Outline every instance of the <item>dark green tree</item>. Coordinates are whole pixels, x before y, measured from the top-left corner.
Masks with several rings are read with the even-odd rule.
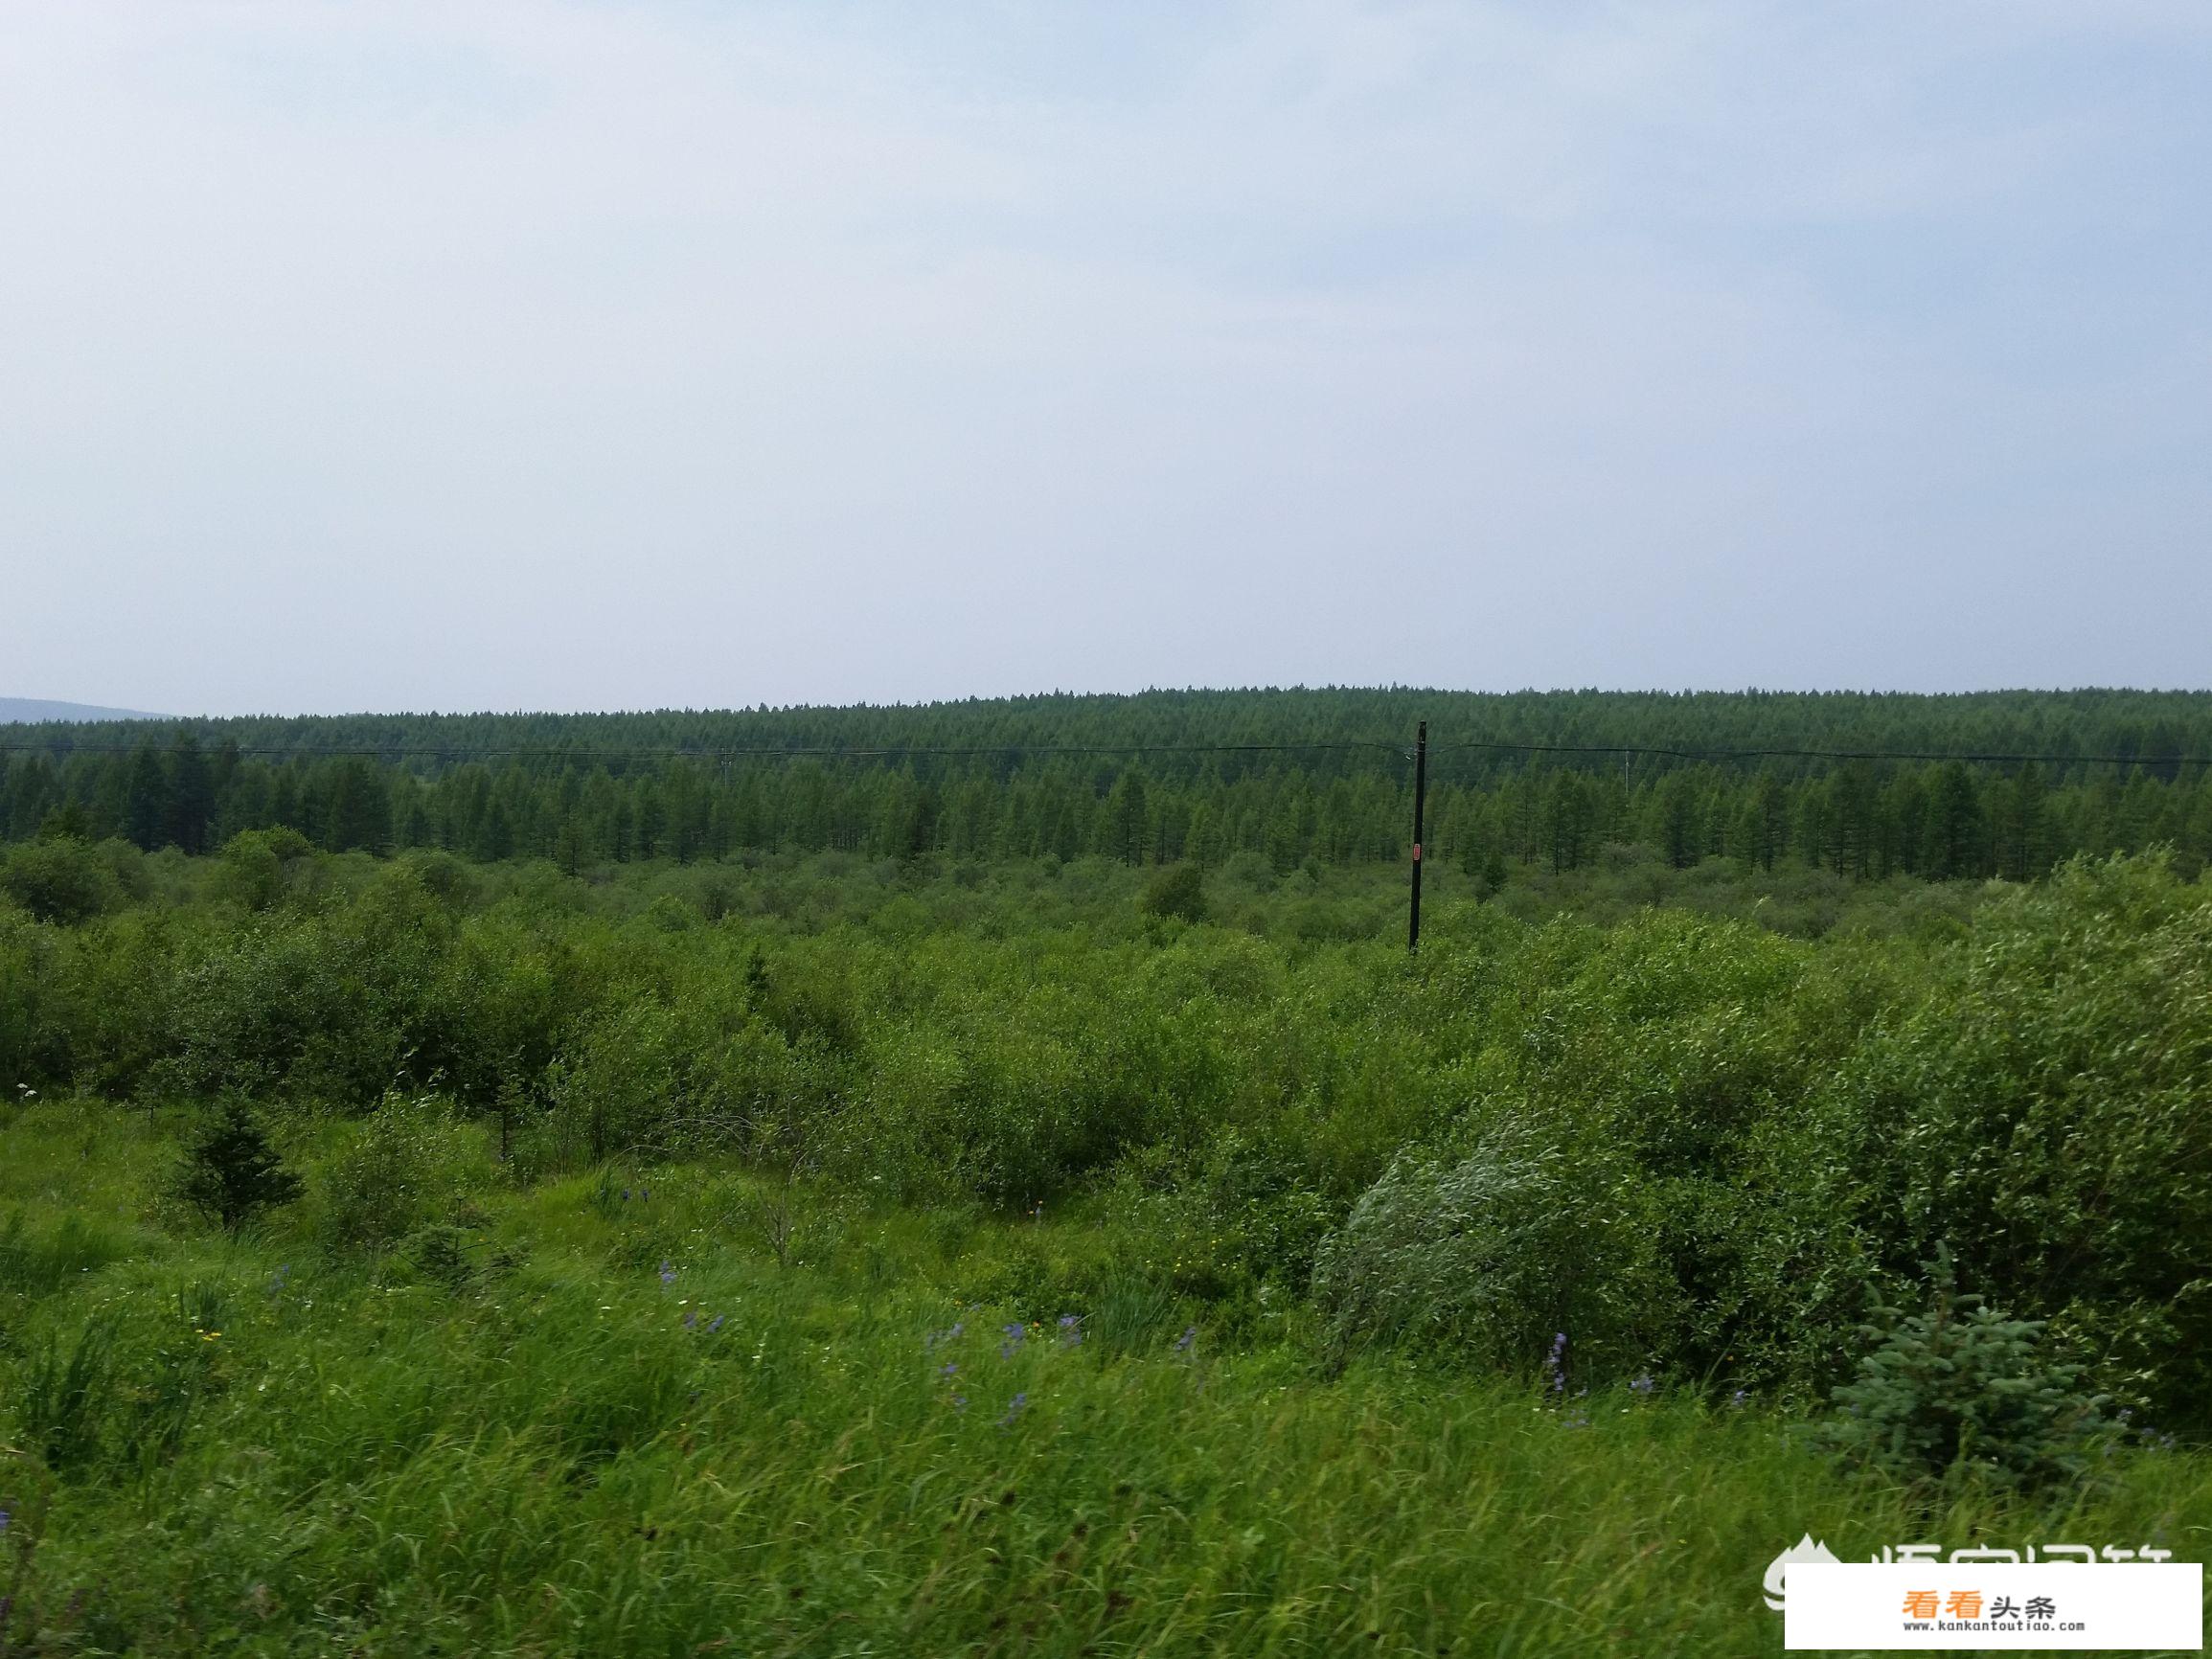
[[[1694,780],[1688,773],[1678,771],[1666,774],[1655,790],[1656,839],[1670,865],[1681,869],[1697,863],[1700,854],[1698,803]]]
[[[179,733],[171,749],[168,765],[168,790],[166,838],[189,854],[196,855],[207,851],[210,827],[217,808],[215,780],[207,758],[194,736],[188,731]]]
[[[234,1233],[261,1211],[291,1202],[301,1194],[302,1183],[282,1162],[242,1098],[233,1096],[187,1147],[177,1176],[177,1191],[184,1200]]]
[[[335,762],[323,780],[325,791],[320,815],[321,843],[333,852],[359,850],[377,853],[387,849],[391,839],[391,801],[377,770],[365,760],[351,758]]]
[[[471,855],[481,860],[496,862],[513,856],[515,839],[513,827],[504,805],[494,797],[479,821],[470,850]]]
[[[1543,835],[1554,873],[1580,868],[1593,856],[1598,811],[1597,791],[1584,773],[1564,769],[1553,774],[1544,791],[1541,812]]]
[[[1133,767],[1122,772],[1107,795],[1098,826],[1097,852],[1128,863],[1145,862],[1149,821],[1146,779]]]
[[[124,792],[124,834],[143,851],[154,851],[165,843],[170,820],[169,779],[159,755],[150,742],[142,742],[131,753]]]
[[[1973,776],[1962,761],[1946,761],[1936,773],[1925,823],[1922,873],[1932,879],[1954,879],[1982,874],[1983,811]]]

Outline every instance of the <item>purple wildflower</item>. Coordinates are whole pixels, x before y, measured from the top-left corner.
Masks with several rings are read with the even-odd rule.
[[[1011,1425],[1019,1415],[1026,1409],[1027,1399],[1026,1392],[1019,1392],[1013,1397],[1006,1413],[998,1424],[1003,1428]]]
[[[1081,1326],[1081,1317],[1073,1314],[1061,1315],[1059,1321],[1060,1337],[1063,1345],[1072,1347],[1081,1343],[1083,1335]]]
[[[658,1277],[664,1287],[672,1286],[676,1277],[676,1272],[670,1261],[664,1259],[660,1266]]]
[[[1193,1351],[1197,1333],[1196,1325],[1187,1328],[1174,1345],[1175,1352],[1182,1356],[1189,1356]]]
[[[1025,1327],[1017,1321],[1003,1327],[1003,1333],[1006,1339],[1002,1344],[999,1352],[1002,1358],[1011,1357],[1017,1347],[1024,1341],[1026,1334]]]
[[[725,1315],[717,1314],[706,1329],[709,1334],[718,1331],[724,1322]]]
[[[0,1508],[0,1533],[5,1533],[11,1521],[11,1511]]]
[[[1746,1404],[1749,1397],[1746,1390],[1739,1388],[1731,1395],[1728,1403],[1731,1408],[1740,1409]]]
[[[954,1375],[958,1369],[957,1363],[948,1361],[940,1369],[940,1375],[948,1377]]]
[[[1642,1374],[1632,1380],[1630,1386],[1632,1391],[1640,1396],[1648,1397],[1654,1391],[1655,1385],[1653,1378],[1648,1374]]]
[[[1551,1350],[1544,1357],[1544,1387],[1555,1396],[1566,1395],[1566,1331],[1553,1331]]]
[[[968,1403],[968,1398],[964,1395],[955,1394],[952,1398],[951,1404],[956,1411],[964,1411]]]
[[[686,1312],[682,1323],[685,1329],[690,1329],[696,1328],[698,1317],[696,1309]]]
[[[629,1201],[631,1194],[630,1190],[626,1188],[622,1192],[622,1200],[626,1202]]]

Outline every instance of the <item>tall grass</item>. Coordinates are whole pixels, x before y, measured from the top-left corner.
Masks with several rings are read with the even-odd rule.
[[[711,1163],[482,1193],[457,1285],[393,1254],[370,1260],[317,1252],[308,1212],[239,1243],[118,1226],[116,1253],[9,1311],[0,1389],[11,1423],[0,1467],[0,1575],[14,1573],[8,1651],[432,1654],[1758,1654],[1779,1647],[1759,1579],[1772,1555],[1810,1529],[1846,1557],[1906,1540],[2154,1542],[2198,1559],[2212,1527],[2212,1461],[2194,1451],[2117,1453],[2100,1483],[2032,1506],[1987,1494],[1928,1501],[1834,1470],[1778,1412],[1622,1389],[1555,1406],[1536,1390],[1375,1362],[1328,1377],[1294,1338],[1226,1346],[1182,1303],[1112,1285],[1060,1315],[974,1296],[1032,1253],[1083,1249],[1083,1214],[1017,1221],[859,1206],[802,1185],[798,1243],[783,1265],[762,1231],[736,1223],[753,1178]],[[0,1194],[40,1239],[147,1205],[146,1161],[81,1159],[82,1107],[26,1113],[8,1129]],[[103,1342],[67,1464],[51,1464],[27,1432],[25,1381]],[[156,1456],[135,1427],[181,1375],[198,1386],[187,1426]]]

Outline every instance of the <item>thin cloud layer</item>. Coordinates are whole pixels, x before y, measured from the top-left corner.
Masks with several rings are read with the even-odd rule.
[[[9,691],[185,710],[567,706],[918,698],[1047,688],[1305,681],[1929,687],[2206,681],[2212,330],[2203,322],[2206,13],[2135,5],[1126,7],[1068,18],[1005,6],[32,6],[0,44],[0,534]]]

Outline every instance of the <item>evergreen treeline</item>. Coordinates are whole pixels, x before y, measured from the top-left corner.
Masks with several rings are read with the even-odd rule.
[[[1579,869],[1609,843],[1650,846],[1678,867],[1721,854],[1767,869],[1789,861],[1854,876],[2031,877],[2061,858],[2170,845],[2184,874],[2212,858],[2212,780],[2192,758],[2212,754],[2212,694],[2189,693],[2006,693],[1953,696],[1829,693],[1445,693],[1402,689],[1051,696],[900,707],[585,716],[395,716],[20,727],[0,790],[0,837],[64,832],[203,852],[243,830],[289,827],[329,851],[442,848],[474,858],[545,857],[569,870],[633,859],[718,857],[745,848],[836,849],[891,856],[932,851],[966,858],[1104,855],[1129,862],[1211,861],[1250,850],[1278,865],[1402,858],[1411,820],[1410,733],[1419,717],[1430,722],[1429,837],[1433,853],[1494,883],[1515,860]]]

